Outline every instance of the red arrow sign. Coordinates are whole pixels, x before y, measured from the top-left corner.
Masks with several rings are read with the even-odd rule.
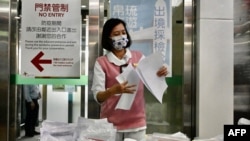
[[[42,66],[39,64],[52,64],[52,60],[41,59],[41,58],[44,54],[42,51],[38,53],[31,61],[34,66],[41,72],[44,70]]]

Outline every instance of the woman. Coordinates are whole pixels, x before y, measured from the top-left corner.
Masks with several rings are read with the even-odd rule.
[[[126,24],[123,20],[115,18],[111,18],[104,24],[102,36],[102,47],[108,51],[106,55],[97,58],[94,68],[94,72],[92,90],[96,101],[101,104],[101,109],[100,118],[107,118],[109,122],[113,123],[117,130],[116,141],[123,141],[124,138],[129,138],[134,139],[138,141],[145,139],[146,129],[145,105],[144,100],[144,87],[142,81],[138,85],[137,92],[136,89],[136,85],[131,85],[126,81],[120,84],[115,78],[121,73],[123,68],[128,64],[135,64],[145,57],[141,52],[137,51],[133,51],[128,49],[132,43],[131,38],[126,28]],[[132,94],[136,91],[136,96],[130,110],[115,109],[116,105],[122,93],[130,93]],[[156,73],[159,77],[168,75],[167,68],[163,66]]]

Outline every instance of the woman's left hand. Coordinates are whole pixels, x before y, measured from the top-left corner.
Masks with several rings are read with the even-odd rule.
[[[166,76],[168,73],[168,71],[166,66],[162,66],[157,72],[157,76],[161,77],[162,76]]]

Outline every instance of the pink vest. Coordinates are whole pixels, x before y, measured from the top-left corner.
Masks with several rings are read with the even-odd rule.
[[[144,87],[142,82],[140,81],[136,95],[134,101],[130,110],[115,109],[116,105],[119,100],[120,96],[115,95],[109,98],[101,104],[101,112],[100,114],[101,118],[107,118],[109,122],[113,123],[115,127],[116,126],[117,130],[121,130],[128,129],[137,128],[141,127],[146,126],[145,108],[144,93]],[[113,84],[118,83],[115,77],[120,74],[120,67],[115,65],[115,64],[109,62],[106,56],[102,56],[97,59],[97,60],[101,66],[105,74],[105,81],[106,79],[105,85],[106,89],[112,86]],[[135,51],[131,51],[132,57],[131,59],[130,57],[129,63],[138,63],[142,56],[141,52]]]

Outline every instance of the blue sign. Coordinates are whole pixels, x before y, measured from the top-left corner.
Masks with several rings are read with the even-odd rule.
[[[138,50],[142,52],[146,56],[155,52],[161,52],[164,61],[168,66],[169,73],[171,77],[172,59],[172,9],[171,0],[115,0],[111,0],[110,5],[110,13],[111,17],[123,19],[127,23],[127,27],[131,36],[133,43],[131,47],[132,50]]]

